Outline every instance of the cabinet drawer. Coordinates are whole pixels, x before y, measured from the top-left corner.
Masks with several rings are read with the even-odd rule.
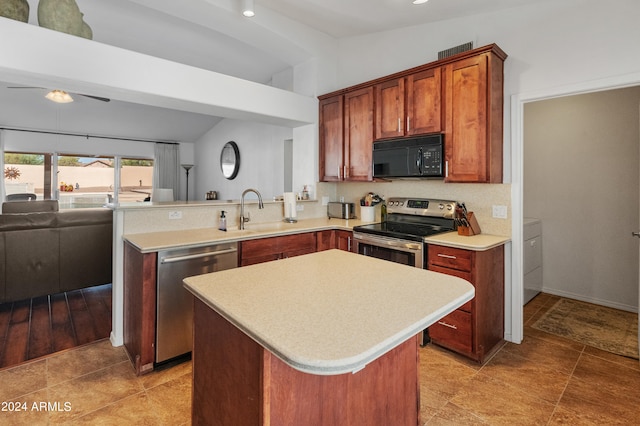
[[[446,268],[433,265],[429,265],[428,269],[432,271],[454,276],[464,279],[468,281],[473,285],[472,278],[471,272],[461,271],[454,269]],[[472,313],[472,304],[475,297],[474,298],[457,309]]]
[[[456,269],[469,272],[471,271],[471,263],[472,251],[460,249],[428,244],[428,264],[429,266],[433,265]]]
[[[451,349],[467,352],[472,352],[473,342],[471,322],[471,314],[460,310],[456,310],[438,321],[429,328],[429,335],[433,342]]]

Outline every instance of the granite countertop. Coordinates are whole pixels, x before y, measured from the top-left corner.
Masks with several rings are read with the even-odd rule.
[[[313,374],[331,375],[358,371],[375,359],[409,339],[474,297],[474,288],[469,282],[456,277],[338,250],[329,250],[301,256],[186,278],[185,287],[206,304],[264,347],[295,369]]]
[[[246,230],[232,229],[224,232],[214,228],[204,228],[123,235],[124,239],[132,244],[143,253],[155,252],[161,250],[176,248],[205,246],[216,243],[238,241],[284,235],[325,230],[338,229],[350,231],[356,226],[366,223],[358,219],[347,220],[334,218],[302,219],[295,223],[275,222],[246,224]],[[479,251],[486,250],[505,243],[509,241],[509,237],[482,234],[474,236],[461,236],[454,232],[449,232],[427,238],[428,243]]]

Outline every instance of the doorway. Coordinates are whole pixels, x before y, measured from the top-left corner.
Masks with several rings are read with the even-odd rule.
[[[638,227],[639,217],[640,169],[638,165],[640,157],[639,144],[640,86],[554,98],[527,103],[524,107],[524,169],[523,214],[525,218],[540,219],[542,227],[542,281],[545,292],[561,296],[633,312],[637,311],[639,242],[630,235]]]
[[[523,333],[523,314],[522,310],[523,294],[523,251],[524,185],[523,181],[524,153],[524,108],[527,103],[560,97],[601,91],[605,90],[626,88],[640,85],[640,73],[635,73],[560,87],[512,95],[511,100],[511,168],[510,172],[512,185],[512,260],[510,264],[511,268],[507,272],[511,279],[509,304],[506,313],[508,313],[507,320],[511,329],[510,341],[518,343],[522,341]]]

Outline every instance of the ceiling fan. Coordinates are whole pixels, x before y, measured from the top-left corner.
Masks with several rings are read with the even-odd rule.
[[[50,100],[57,103],[66,103],[73,102],[73,98],[72,98],[70,93],[60,89],[53,89],[46,94],[45,97]],[[109,98],[77,93],[72,93],[75,95],[81,96],[104,102],[110,102]],[[40,87],[14,86],[9,86],[8,89],[36,89],[47,90],[47,89]]]

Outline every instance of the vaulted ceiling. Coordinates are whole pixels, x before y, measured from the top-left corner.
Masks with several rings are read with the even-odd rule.
[[[426,4],[413,5],[410,0],[255,0],[255,18],[243,18],[240,12],[241,0],[76,0],[93,32],[94,41],[257,82],[268,84],[273,75],[311,58],[322,45],[331,45],[341,38],[432,22],[549,0],[429,0]],[[106,103],[79,95],[72,104],[54,104],[43,97],[49,88],[7,89],[16,84],[0,74],[0,125],[25,128],[50,129],[115,136],[194,141],[216,124],[220,118],[116,101]],[[31,8],[29,24],[37,25],[37,0],[28,0]]]

